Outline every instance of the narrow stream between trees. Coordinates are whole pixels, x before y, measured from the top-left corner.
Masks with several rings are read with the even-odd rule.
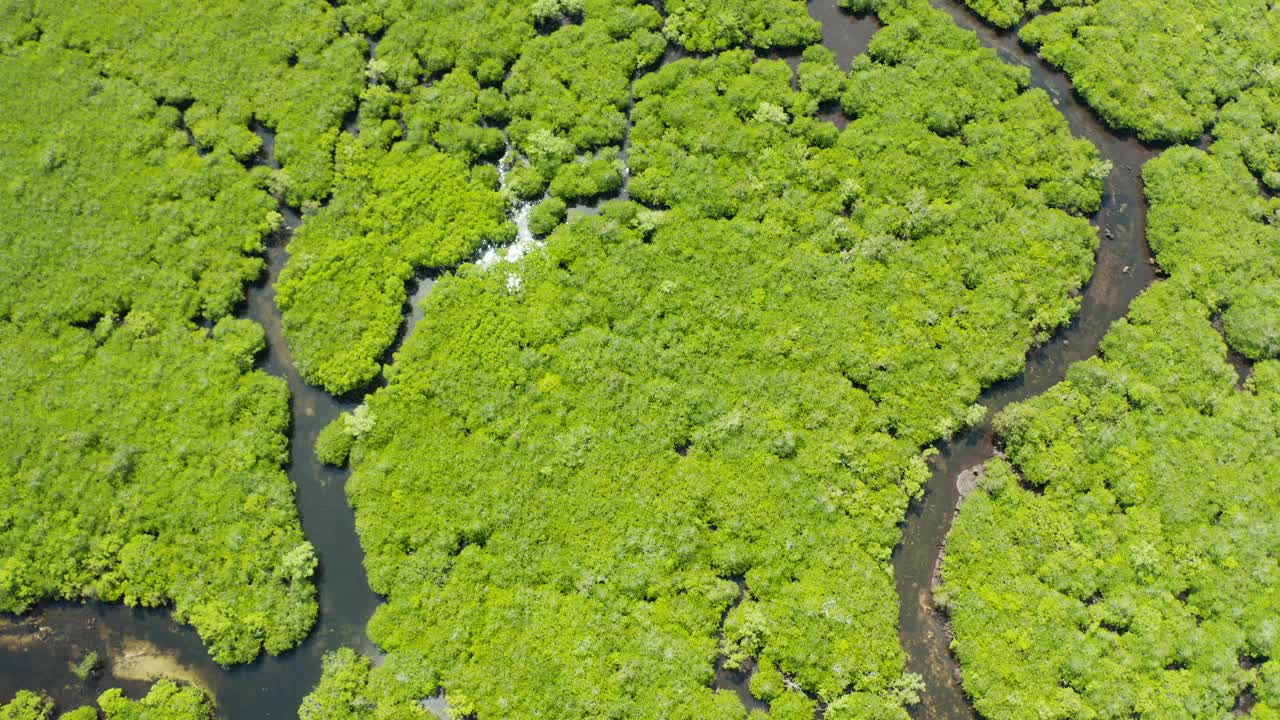
[[[1157,273],[1145,238],[1147,210],[1141,179],[1142,164],[1159,152],[1107,128],[1076,94],[1067,77],[1021,45],[1014,30],[1001,32],[987,25],[958,0],[930,0],[933,5],[948,12],[961,27],[975,31],[983,44],[996,50],[1004,61],[1030,67],[1032,86],[1045,90],[1067,121],[1073,135],[1091,141],[1114,167],[1106,183],[1102,207],[1092,220],[1100,235],[1094,275],[1084,290],[1080,309],[1071,324],[1055,333],[1051,341],[1030,351],[1023,374],[986,390],[978,401],[990,410],[985,423],[938,445],[939,454],[932,459],[933,474],[926,486],[924,498],[910,509],[903,527],[903,539],[894,556],[895,578],[900,600],[899,632],[910,670],[923,676],[927,687],[912,715],[922,720],[958,720],[977,717],[961,688],[958,665],[950,651],[950,627],[932,603],[932,589],[937,566],[961,496],[957,482],[961,473],[990,459],[994,452],[991,417],[1007,405],[1039,395],[1063,379],[1069,366],[1095,355],[1109,326],[1127,313],[1131,301],[1154,281]]]
[[[338,399],[302,381],[290,357],[274,300],[274,284],[287,257],[286,246],[301,219],[293,209],[280,206],[286,223],[267,245],[267,276],[249,290],[244,315],[264,326],[269,344],[260,367],[287,382],[291,393],[290,479],[294,482],[303,529],[321,559],[317,579],[320,613],[316,628],[300,647],[280,657],[266,656],[249,665],[224,669],[214,664],[193,629],[174,623],[167,609],[141,610],[116,605],[51,603],[21,617],[0,616],[0,699],[25,688],[47,691],[64,709],[92,703],[103,688],[120,687],[138,697],[155,677],[172,677],[200,686],[215,696],[222,718],[295,718],[301,699],[318,681],[323,653],[347,645],[375,657],[378,652],[365,635],[365,626],[380,600],[368,587],[351,510],[344,495],[347,471],[323,467],[312,453],[318,432],[359,398]],[[1114,166],[1101,210],[1093,220],[1101,236],[1094,277],[1085,290],[1076,319],[1046,344],[1028,353],[1026,372],[985,392],[979,401],[993,411],[1038,394],[1063,379],[1068,365],[1094,355],[1105,332],[1156,275],[1145,240],[1146,207],[1140,180],[1141,165],[1156,152],[1107,129],[1073,92],[1069,79],[1020,46],[1015,33],[994,31],[956,0],[931,0],[1010,62],[1030,67],[1033,86],[1044,89],[1067,119],[1073,135],[1091,140]],[[913,714],[918,718],[951,720],[975,717],[959,684],[957,666],[949,650],[949,629],[932,604],[931,585],[959,497],[956,481],[961,472],[990,459],[994,450],[989,417],[986,423],[939,445],[924,498],[912,507],[903,525],[903,540],[893,559],[900,602],[900,635],[910,671],[923,675],[927,688]],[[809,2],[810,13],[823,24],[823,41],[847,71],[855,55],[863,53],[880,24],[876,18],[854,16],[837,9],[834,0]],[[435,281],[427,277],[410,286],[410,308],[400,340],[422,316],[421,301]],[[85,683],[71,673],[71,665],[92,650],[105,662],[102,676]],[[259,161],[274,166],[274,136],[259,128],[264,145]],[[725,677],[720,683],[739,692],[747,679]],[[846,119],[836,110],[822,116],[843,128]]]
[[[175,624],[168,609],[134,609],[112,604],[51,603],[17,619],[0,616],[0,699],[6,699],[22,688],[46,691],[63,710],[94,702],[103,689],[120,686],[137,698],[146,692],[154,678],[169,677],[199,686],[215,697],[222,718],[295,718],[302,699],[318,682],[323,654],[347,645],[375,657],[379,651],[366,637],[364,629],[380,599],[368,587],[352,513],[345,498],[346,471],[321,465],[313,453],[317,434],[342,411],[355,407],[356,399],[339,399],[302,381],[293,363],[283,335],[280,314],[275,305],[275,283],[288,257],[286,248],[301,220],[296,210],[281,203],[279,210],[285,222],[267,242],[265,276],[249,288],[241,315],[259,323],[265,330],[267,346],[258,367],[287,382],[291,397],[290,463],[287,474],[296,487],[296,500],[305,536],[314,544],[320,564],[316,577],[320,617],[303,645],[279,657],[264,655],[252,664],[225,669],[214,663],[193,628]],[[86,683],[73,674],[70,666],[89,652],[97,652],[104,662],[102,675]],[[277,169],[274,133],[258,126],[263,145],[257,161]],[[409,321],[421,316],[416,308]]]

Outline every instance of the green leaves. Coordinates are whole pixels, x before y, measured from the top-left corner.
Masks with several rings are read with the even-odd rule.
[[[181,687],[168,680],[161,680],[155,684],[141,700],[130,700],[118,689],[108,690],[97,699],[106,720],[209,720],[214,717],[214,708],[208,697],[198,689],[191,687]]]
[[[280,468],[287,457],[287,393],[283,382],[244,368],[243,361],[261,341],[260,330],[243,320],[226,320],[213,340],[166,320],[145,336],[134,332],[132,315],[101,344],[87,331],[69,327],[50,333],[38,328],[0,324],[3,352],[0,387],[7,388],[10,411],[0,421],[6,439],[0,450],[0,464],[7,468],[0,485],[0,497],[16,511],[0,531],[0,607],[18,613],[40,598],[92,598],[151,606],[173,604],[176,618],[194,625],[221,663],[247,662],[265,647],[277,653],[305,637],[316,612],[310,569],[300,556],[283,582],[275,579],[283,557],[303,543],[293,502],[293,488]],[[246,339],[230,328],[252,328]],[[247,622],[259,615],[266,624]]]
[[[111,689],[99,695],[98,702],[105,720],[213,720],[214,708],[208,697],[200,689],[179,686],[169,680],[159,680],[141,700],[130,700],[118,689]],[[54,717],[55,709],[52,701],[28,691],[20,691],[8,704],[0,704],[0,720],[49,720]],[[92,720],[100,715],[92,706],[84,706],[58,715],[59,720]]]
[[[29,150],[4,154],[0,164],[13,190],[0,205],[0,317],[22,322],[91,322],[107,314],[122,315],[133,309],[186,320],[198,316],[217,321],[243,298],[243,284],[259,275],[262,260],[246,255],[260,250],[261,238],[278,224],[275,201],[262,189],[260,176],[248,173],[223,152],[200,157],[145,89],[125,79],[101,78],[86,55],[44,44],[30,44],[4,57],[0,96],[6,97],[6,129],[16,146]],[[46,170],[39,156],[51,142],[66,159]]]
[[[31,8],[43,32],[0,57],[5,135],[27,150],[0,156],[11,190],[0,202],[0,382],[8,410],[0,419],[0,504],[13,508],[0,525],[0,609],[18,613],[43,599],[94,600],[173,608],[175,619],[195,626],[219,663],[232,664],[295,646],[309,630],[317,612],[308,564],[295,561],[285,579],[275,575],[282,556],[304,543],[284,465],[287,459],[288,394],[284,383],[252,369],[265,341],[260,327],[232,316],[248,282],[260,275],[263,238],[280,224],[267,169],[246,170],[238,161],[258,150],[258,138],[247,128],[253,114],[281,127],[281,154],[307,155],[298,143],[314,141],[305,125],[334,118],[333,109],[317,103],[304,119],[256,106],[267,83],[273,98],[290,92],[281,75],[297,80],[276,43],[257,38],[302,9],[297,5],[262,10],[258,18],[231,13],[229,6],[114,6],[41,2]],[[310,28],[293,30],[301,69],[340,66],[342,57],[316,58],[332,50],[337,28],[322,9]],[[254,50],[229,61],[218,53],[239,53],[234,44],[198,43],[184,34],[224,38],[233,24]],[[344,87],[330,78],[307,90],[339,103]],[[297,181],[308,177],[292,159],[285,164]],[[199,149],[191,146],[182,125],[188,121]]]
[[[763,49],[800,47],[821,41],[821,25],[809,15],[805,3],[797,0],[669,0],[666,4],[667,18],[663,30],[667,37],[691,51],[700,52],[716,51],[747,46]]]
[[[901,718],[916,686],[904,674],[890,562],[904,510],[928,473],[920,448],[972,420],[980,387],[1017,372],[1027,347],[1075,309],[1069,294],[1088,278],[1096,235],[1079,214],[1097,207],[1101,184],[1096,151],[1073,139],[1043,93],[1022,93],[1026,72],[1008,68],[924,2],[894,8],[885,57],[862,62],[847,83],[826,53],[806,52],[799,91],[791,67],[741,51],[674,62],[635,81],[629,158],[634,202],[613,201],[560,225],[561,196],[533,207],[530,229],[550,232],[540,250],[488,270],[466,264],[436,284],[384,387],[366,398],[368,426],[356,433],[354,414],[327,429],[321,449],[327,459],[350,458],[349,487],[373,588],[389,598],[369,626],[389,660],[338,693],[354,659],[335,660],[313,709],[334,701],[343,711],[369,701],[388,714],[405,709],[411,667],[419,699],[442,688],[454,715],[572,717],[744,717],[737,697],[710,689],[715,663],[754,660],[768,670],[757,685],[781,717],[811,715],[818,700],[847,717]],[[531,163],[510,176],[521,196],[582,194],[564,189],[594,175],[582,134],[550,99],[561,98],[591,130],[628,77],[607,66],[599,34],[589,2],[582,23],[533,41],[506,83],[514,138]],[[856,86],[861,114],[843,134],[814,118],[819,105]],[[958,111],[948,127],[930,126],[929,109],[942,105]],[[564,37],[584,40],[547,78],[535,74],[568,52]]]
[[[321,680],[315,689],[304,698],[298,714],[301,720],[355,720],[368,717],[376,704],[369,698],[368,679],[371,663],[346,647],[325,655],[323,662],[323,672]]]
[[[998,720],[1039,713],[1054,717],[1123,717],[1135,714],[1174,718],[1214,717],[1229,714],[1246,688],[1268,687],[1277,647],[1273,625],[1280,591],[1274,558],[1280,543],[1275,525],[1278,467],[1275,386],[1277,336],[1275,202],[1261,197],[1241,145],[1263,122],[1241,101],[1230,127],[1209,154],[1189,147],[1171,148],[1145,165],[1149,238],[1158,262],[1172,276],[1148,289],[1103,339],[1100,356],[1071,367],[1066,380],[1040,397],[1004,410],[995,422],[1009,460],[992,460],[978,490],[965,502],[949,540],[940,599],[951,613],[967,689],[981,715]],[[1228,347],[1258,361],[1245,383],[1227,360]],[[1263,693],[1254,715],[1274,714],[1275,696]]]
[[[1120,716],[1130,712],[1155,712],[1170,718],[1212,716],[1228,712],[1257,672],[1241,668],[1239,658],[1271,656],[1274,637],[1257,631],[1274,612],[1275,582],[1267,569],[1275,545],[1270,480],[1275,474],[1270,405],[1262,393],[1239,392],[1207,308],[1180,289],[1178,276],[1155,286],[1136,301],[1129,321],[1116,324],[1104,344],[1105,357],[1072,368],[1068,382],[1002,415],[1000,429],[1010,460],[1026,478],[1023,484],[1004,461],[993,461],[981,486],[963,506],[950,540],[944,568],[945,591],[968,689],[984,717],[1014,718],[1044,707],[1061,716]],[[1140,383],[1155,389],[1135,399]]]
[[[1212,155],[1190,148],[1173,148],[1150,162],[1143,171],[1152,208],[1149,219],[1149,239],[1163,268],[1183,278],[1198,298],[1213,309],[1222,311],[1227,336],[1233,347],[1253,359],[1272,358],[1280,354],[1280,308],[1274,279],[1280,271],[1280,227],[1275,221],[1280,211],[1280,201],[1259,196],[1257,186],[1238,152],[1237,139],[1216,143]]]
[[[1033,18],[1019,33],[1022,40],[1038,48],[1045,59],[1063,68],[1071,77],[1073,86],[1114,129],[1133,129],[1142,140],[1154,142],[1194,142],[1213,122],[1218,108],[1258,80],[1258,73],[1273,73],[1280,41],[1280,21],[1267,3],[1260,0],[1219,4],[1180,0],[1176,2],[1133,2],[1126,0],[1105,0],[1087,4],[1055,2],[1062,9]],[[1021,11],[1018,2],[994,3],[978,0],[969,5],[1001,26],[1013,25]],[[1037,3],[1028,3],[1027,11],[1034,10]]]
[[[191,2],[163,3],[150,1],[68,3],[61,0],[35,1],[32,13],[42,31],[40,46],[84,48],[84,55],[106,71],[107,83],[127,82],[145,90],[147,99],[159,98],[179,107],[189,105],[189,125],[199,146],[247,161],[259,144],[248,128],[255,119],[277,131],[276,155],[290,178],[289,201],[294,205],[324,196],[331,180],[334,143],[343,115],[353,108],[361,86],[365,40],[343,33],[338,9],[306,0],[293,0],[268,6]],[[42,106],[47,117],[59,117],[54,107]],[[113,116],[103,115],[98,123],[110,123]]]
[[[401,324],[406,283],[418,269],[447,267],[472,256],[485,242],[500,241],[511,228],[505,223],[506,201],[485,180],[471,177],[464,162],[429,147],[415,149],[403,142],[385,153],[350,140],[335,197],[328,206],[306,219],[290,245],[290,260],[276,285],[277,303],[282,310],[285,333],[302,377],[339,395],[365,386],[380,373],[382,356],[392,343]]]

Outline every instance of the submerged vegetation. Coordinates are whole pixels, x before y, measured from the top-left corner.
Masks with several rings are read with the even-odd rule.
[[[467,263],[435,285],[422,320],[387,370],[388,385],[324,432],[318,450],[331,463],[350,458],[354,473],[348,486],[373,588],[389,598],[370,623],[370,636],[390,655],[376,668],[347,651],[327,660],[325,681],[303,706],[303,716],[416,715],[419,701],[442,689],[456,717],[745,717],[736,695],[712,690],[714,662],[758,666],[751,689],[781,717],[809,717],[820,703],[829,718],[903,717],[917,682],[905,674],[896,632],[897,604],[888,563],[906,506],[927,474],[921,448],[983,415],[973,404],[983,386],[1018,373],[1028,347],[1068,319],[1091,268],[1096,235],[1080,215],[1097,208],[1106,167],[1089,143],[1073,140],[1044,93],[1024,90],[1029,80],[921,0],[877,6],[887,26],[846,80],[828,52],[805,52],[797,91],[790,67],[743,50],[675,62],[634,80],[629,152],[630,196],[551,230],[562,211],[550,199],[539,206],[546,247],[489,270]],[[625,10],[590,2],[570,23],[530,41],[547,48]],[[548,126],[545,139],[566,138],[564,157],[594,152],[573,126]],[[814,118],[821,103],[839,99],[853,119],[845,133]],[[475,57],[522,59],[500,37],[493,48],[469,45]],[[613,52],[627,75],[642,65]]]

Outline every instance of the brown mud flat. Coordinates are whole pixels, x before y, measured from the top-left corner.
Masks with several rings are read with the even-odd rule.
[[[161,679],[168,679],[197,687],[212,695],[212,690],[205,682],[200,673],[182,663],[176,651],[165,651],[147,641],[134,638],[125,638],[122,644],[116,645],[108,644],[109,671],[113,677],[147,683],[151,683]]]

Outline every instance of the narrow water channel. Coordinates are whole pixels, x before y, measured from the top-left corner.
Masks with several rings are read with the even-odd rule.
[[[368,587],[353,518],[345,496],[346,471],[324,467],[315,460],[313,449],[318,432],[342,411],[353,406],[303,382],[292,364],[274,300],[274,284],[287,257],[286,246],[301,218],[290,208],[281,206],[285,226],[267,244],[267,276],[249,290],[244,314],[264,326],[269,343],[261,368],[289,383],[292,413],[290,479],[294,482],[304,531],[315,547],[321,563],[318,578],[320,614],[315,630],[300,647],[280,657],[265,657],[249,665],[225,670],[213,663],[193,630],[174,624],[167,610],[135,610],[116,605],[55,603],[20,618],[0,617],[0,698],[9,698],[19,689],[43,689],[65,708],[91,703],[102,689],[119,686],[137,697],[159,675],[190,681],[213,694],[223,718],[295,718],[302,697],[315,686],[324,652],[346,645],[376,657],[377,651],[364,634],[367,622],[380,600]],[[1067,78],[1020,46],[1014,33],[990,29],[956,0],[931,0],[1010,62],[1030,67],[1034,86],[1044,89],[1067,119],[1074,136],[1089,139],[1114,166],[1101,210],[1093,219],[1101,238],[1094,278],[1085,290],[1076,320],[1045,345],[1029,352],[1025,374],[988,390],[979,400],[993,411],[1040,393],[1062,379],[1069,365],[1094,355],[1105,332],[1156,275],[1145,240],[1146,207],[1140,180],[1141,165],[1156,152],[1108,130],[1075,95]],[[900,635],[910,671],[922,674],[928,686],[914,716],[949,720],[975,717],[959,684],[946,624],[932,604],[931,582],[959,497],[955,481],[961,472],[992,457],[990,421],[941,445],[922,501],[913,506],[904,522],[903,540],[893,559],[900,601]],[[823,24],[823,41],[846,71],[881,26],[877,18],[851,15],[836,8],[835,0],[813,0],[809,12]],[[69,668],[90,650],[107,660],[103,676],[85,684]],[[401,340],[422,315],[421,302],[434,280],[424,277],[411,287],[410,311]],[[723,672],[719,684],[743,694],[747,675]],[[261,129],[264,146],[260,161],[275,166],[273,135]],[[844,115],[833,109],[822,116],[844,127]]]
[[[958,0],[930,0],[933,5],[948,12],[960,26],[975,32],[985,46],[994,48],[1003,60],[1030,68],[1032,86],[1044,90],[1067,120],[1073,135],[1091,141],[1113,165],[1100,211],[1091,219],[1101,236],[1093,278],[1084,290],[1079,311],[1070,325],[1058,331],[1048,343],[1029,351],[1024,373],[985,391],[978,401],[990,410],[987,421],[941,445],[931,464],[933,471],[922,500],[911,507],[903,526],[903,539],[894,556],[895,579],[900,600],[900,638],[908,660],[908,670],[924,677],[927,687],[912,715],[921,720],[965,720],[976,716],[960,685],[958,665],[950,651],[950,627],[932,603],[932,587],[936,569],[961,496],[957,483],[961,473],[992,458],[994,448],[990,417],[1007,405],[1039,395],[1063,379],[1070,365],[1094,356],[1109,326],[1127,313],[1131,301],[1154,281],[1157,271],[1145,238],[1147,209],[1141,181],[1142,164],[1159,152],[1106,127],[1076,94],[1067,77],[1021,45],[1014,31],[1000,32],[987,25]]]
[[[292,420],[288,474],[296,489],[296,499],[305,536],[314,544],[320,563],[316,579],[320,612],[315,628],[301,646],[279,657],[265,656],[248,665],[224,669],[212,661],[193,628],[175,624],[168,609],[132,609],[118,605],[54,603],[20,618],[0,618],[0,698],[7,699],[22,688],[46,691],[63,710],[94,702],[103,689],[119,686],[136,698],[145,693],[154,679],[166,676],[199,686],[214,696],[223,719],[295,719],[301,700],[319,680],[322,654],[346,645],[375,657],[378,651],[365,635],[365,627],[380,599],[368,587],[352,511],[345,496],[346,471],[323,466],[316,460],[313,449],[318,433],[343,410],[354,408],[355,400],[345,402],[303,382],[291,360],[274,297],[274,285],[287,259],[286,247],[301,220],[295,209],[280,205],[284,224],[267,242],[265,276],[249,288],[243,314],[265,328],[268,348],[259,362],[262,370],[287,381],[290,390]],[[103,673],[88,683],[71,673],[71,665],[92,650],[104,660]],[[263,128],[256,129],[264,143],[258,161],[276,169],[273,133]],[[421,294],[430,284],[422,282],[416,290]]]

